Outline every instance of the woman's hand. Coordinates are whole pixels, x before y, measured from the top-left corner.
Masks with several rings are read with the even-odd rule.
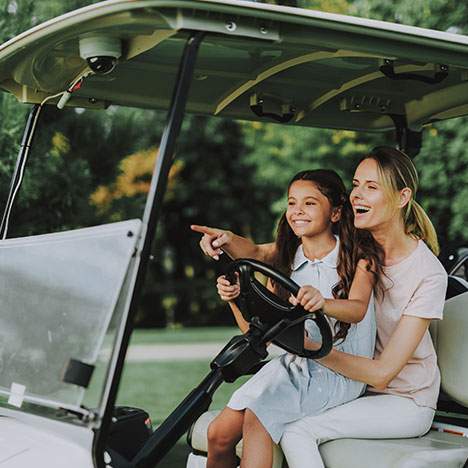
[[[233,233],[229,231],[221,229],[213,228],[207,226],[195,225],[191,225],[191,229],[196,232],[203,234],[199,244],[201,249],[205,255],[209,256],[217,261],[223,252],[221,248],[231,242],[233,237]]]
[[[236,272],[236,283],[232,284],[228,281],[224,275],[217,278],[217,287],[218,293],[220,297],[223,301],[230,302],[237,298],[240,293],[240,287],[238,275]]]
[[[300,289],[296,297],[291,296],[290,301],[293,305],[300,305],[308,312],[313,312],[324,308],[325,300],[319,290],[311,286],[304,286],[300,288]]]

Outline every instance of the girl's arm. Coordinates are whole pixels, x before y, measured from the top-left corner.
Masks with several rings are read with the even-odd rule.
[[[275,243],[270,243],[257,245],[253,241],[233,233],[231,231],[197,225],[191,225],[192,230],[203,234],[200,244],[202,251],[207,255],[217,260],[219,259],[219,255],[225,252],[233,259],[240,258],[253,258],[268,263],[272,263],[275,253]]]
[[[240,287],[238,282],[232,284],[227,280],[225,276],[220,276],[217,280],[217,287],[218,293],[222,300],[228,302],[230,308],[233,314],[237,324],[242,333],[244,333],[249,330],[249,324],[243,317],[241,312],[237,306],[233,301],[239,295],[240,291]]]
[[[348,299],[324,299],[320,292],[315,288],[311,286],[305,286],[300,289],[295,301],[290,301],[294,304],[300,303],[307,311],[311,312],[322,309],[325,314],[338,320],[348,323],[356,323],[362,320],[366,314],[374,283],[374,276],[372,272],[367,270],[367,262],[361,259],[358,263],[348,297]]]
[[[400,320],[387,345],[378,359],[373,359],[349,354],[333,349],[326,357],[317,360],[323,365],[351,379],[363,382],[379,390],[385,389],[388,385],[399,373],[411,358],[429,326],[431,320],[409,315],[403,315]],[[305,342],[308,348],[313,350],[317,347],[310,342]]]

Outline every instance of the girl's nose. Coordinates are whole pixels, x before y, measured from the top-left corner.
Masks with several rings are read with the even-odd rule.
[[[298,205],[300,204],[296,205],[295,210],[294,209],[295,213],[296,214],[305,212],[304,211],[302,205]]]

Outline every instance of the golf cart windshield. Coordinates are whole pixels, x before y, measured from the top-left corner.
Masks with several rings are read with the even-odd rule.
[[[0,319],[0,394],[6,396],[11,405],[20,407],[23,401],[38,403],[48,406],[67,408],[81,413],[86,381],[91,377],[92,368],[98,363],[104,367],[110,358],[111,342],[103,344],[105,333],[109,332],[108,340],[112,339],[109,327],[111,320],[120,321],[119,310],[116,306],[140,228],[140,221],[130,221],[99,227],[19,239],[6,240],[0,243],[0,295],[2,299],[2,313]],[[102,383],[104,375],[99,375],[97,379]],[[99,387],[99,382],[93,381],[93,386]]]

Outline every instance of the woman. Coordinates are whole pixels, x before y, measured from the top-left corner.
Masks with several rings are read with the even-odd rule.
[[[403,153],[390,147],[377,147],[361,161],[355,172],[350,200],[353,207],[356,228],[368,231],[384,251],[383,276],[386,291],[375,299],[377,328],[376,352],[373,359],[350,355],[335,349],[319,363],[352,379],[366,383],[370,391],[368,395],[315,416],[306,417],[289,425],[280,442],[291,468],[308,467],[318,468],[324,466],[318,450],[318,443],[328,440],[342,438],[398,438],[419,436],[428,431],[433,418],[439,390],[440,378],[435,352],[428,330],[431,319],[441,319],[447,283],[445,270],[437,259],[438,245],[434,228],[424,211],[415,201],[418,179],[413,162]],[[233,256],[251,256],[269,261],[274,253],[274,245],[254,246],[246,240],[226,231],[205,229],[201,245],[203,250],[212,256],[220,255],[220,246]],[[263,430],[258,420],[251,424],[255,429]]]

